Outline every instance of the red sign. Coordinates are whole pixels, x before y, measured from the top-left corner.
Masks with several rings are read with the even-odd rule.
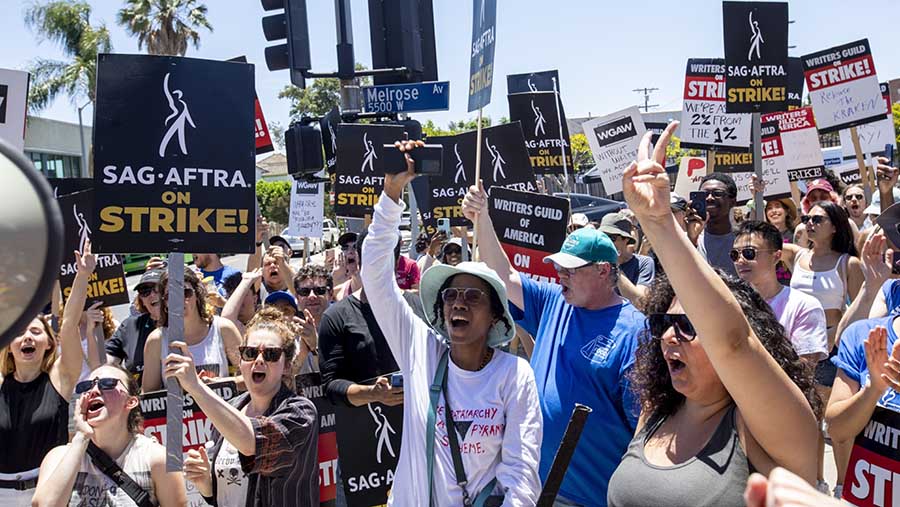
[[[900,430],[900,413],[878,405],[869,422],[855,440],[844,482],[842,498],[857,506],[864,507],[883,507],[900,506]]]
[[[263,114],[258,97],[255,101],[255,138],[256,154],[258,155],[273,151],[274,149],[273,145],[265,118]]]

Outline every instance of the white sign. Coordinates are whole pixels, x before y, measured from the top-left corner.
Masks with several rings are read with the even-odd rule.
[[[750,190],[750,186],[754,172],[736,172],[734,173],[728,173],[734,181],[738,190],[736,202],[739,205],[743,205],[754,198]]]
[[[324,203],[323,184],[295,180],[292,185],[291,194],[289,220],[289,234],[296,237],[321,238],[324,219]]]
[[[705,157],[695,157],[683,156],[680,161],[678,173],[675,185],[674,192],[685,199],[689,199],[690,192],[698,191],[702,178],[706,176],[707,172],[707,161]]]
[[[892,119],[885,119],[875,122],[858,126],[857,131],[859,138],[862,154],[882,153],[885,149],[885,145],[890,144],[896,146],[896,135]],[[842,149],[842,155],[845,157],[855,157],[855,150],[850,131],[846,129],[839,132]]]
[[[27,72],[5,69],[0,69],[0,138],[9,143],[18,151],[24,151],[24,144],[26,111],[29,82],[29,76]]]
[[[790,195],[791,190],[787,172],[784,148],[777,121],[772,121],[762,124],[761,146],[762,178],[765,183],[764,197],[768,199],[782,197]]]
[[[836,166],[831,167],[831,169],[839,178],[843,184],[848,185],[862,182],[859,166],[856,161],[849,161]]]
[[[726,70],[724,59],[718,59],[689,59],[686,70],[682,113],[679,133],[682,147],[705,149],[720,147],[749,147],[751,140],[751,113],[726,114],[725,74]]]
[[[632,161],[637,159],[637,152],[640,141],[646,130],[638,108],[633,107],[591,120],[581,124],[594,157],[596,167],[607,195],[622,192],[622,173]]]
[[[761,122],[777,121],[779,127],[784,156],[784,164],[787,171],[792,171],[825,166],[813,112],[811,106],[793,110],[794,111],[767,114],[761,116]]]

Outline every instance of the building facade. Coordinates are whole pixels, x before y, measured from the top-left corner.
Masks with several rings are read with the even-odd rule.
[[[82,158],[81,137],[77,124],[48,119],[29,115],[26,120],[25,143],[25,154],[33,163],[36,169],[46,176],[58,178],[85,177],[89,176],[87,171],[88,165]],[[92,128],[86,125],[83,129],[83,134],[86,152],[91,144]]]

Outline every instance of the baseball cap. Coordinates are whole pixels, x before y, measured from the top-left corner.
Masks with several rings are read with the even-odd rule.
[[[580,227],[586,227],[589,223],[589,219],[585,214],[581,213],[573,213],[568,224],[573,225]]]
[[[299,312],[299,309],[296,300],[293,295],[286,291],[276,291],[269,293],[265,300],[265,305],[271,305],[279,301],[286,301],[293,307],[295,311]]]
[[[670,195],[670,205],[673,210],[678,211],[685,211],[687,207],[687,201],[682,197],[673,191]]]
[[[345,232],[339,236],[338,241],[338,245],[343,246],[349,243],[358,241],[358,234],[354,232]]]
[[[820,178],[814,180],[807,184],[807,195],[814,190],[824,190],[828,192],[835,192],[832,186],[826,179]]]
[[[614,213],[610,213],[604,216],[601,222],[600,231],[608,235],[615,235],[625,237],[631,240],[635,239],[632,233],[633,228],[633,224],[625,214],[621,212],[616,212]]]
[[[161,278],[163,272],[160,270],[151,270],[145,272],[141,277],[139,283],[136,285],[134,290],[139,291],[143,286],[148,285],[157,285]]]
[[[276,243],[282,243],[286,245],[290,250],[290,243],[282,236],[278,235],[274,235],[269,238],[269,245],[272,246],[277,246]]]
[[[547,256],[543,259],[544,263],[553,262],[567,269],[574,269],[595,262],[603,262],[616,263],[618,259],[618,252],[609,237],[599,230],[585,227],[577,230],[568,235],[562,247],[560,252]]]

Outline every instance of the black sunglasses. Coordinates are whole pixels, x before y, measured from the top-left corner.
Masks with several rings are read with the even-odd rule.
[[[730,193],[724,190],[718,189],[713,190],[707,191],[707,193],[715,198],[720,198],[718,199],[724,198],[730,196]]]
[[[751,261],[755,260],[758,252],[772,251],[767,249],[757,249],[753,247],[745,247],[740,249],[731,249],[729,253],[730,258],[733,262],[737,262],[742,255],[745,260]]]
[[[814,225],[820,225],[826,221],[827,217],[820,215],[811,216],[809,215],[802,215],[799,220],[804,225],[811,222]]]
[[[313,287],[297,288],[296,290],[298,295],[304,297],[309,297],[310,293],[314,293],[318,296],[322,296],[326,294],[329,288],[325,286],[316,286],[318,287]]]
[[[279,347],[262,347],[240,346],[238,349],[242,359],[246,361],[255,361],[259,354],[262,354],[264,361],[269,362],[277,362],[282,356],[284,349]]]
[[[154,293],[154,292],[158,292],[158,287],[155,285],[151,286],[147,286],[141,287],[137,289],[139,296],[143,297],[147,297]]]
[[[122,382],[123,386],[127,387],[121,379],[115,378],[94,378],[94,379],[82,381],[76,384],[75,389],[75,393],[80,395],[91,390],[95,384],[98,385],[101,391],[107,391],[115,389],[118,383]]]
[[[351,242],[348,242],[340,245],[340,249],[343,251],[349,251],[347,250],[355,249],[356,245],[355,241]]]
[[[676,338],[681,342],[690,342],[696,338],[696,331],[687,316],[683,314],[654,313],[648,316],[648,322],[652,336],[659,339],[670,328],[674,328]]]
[[[186,299],[194,296],[195,292],[193,288],[189,287],[185,287],[184,290],[184,298]],[[163,296],[166,300],[168,297],[168,291],[166,291],[163,295]]]
[[[487,294],[482,290],[475,288],[446,288],[441,293],[442,299],[445,304],[452,304],[461,298],[465,304],[474,305],[481,304],[482,300],[487,298]]]

